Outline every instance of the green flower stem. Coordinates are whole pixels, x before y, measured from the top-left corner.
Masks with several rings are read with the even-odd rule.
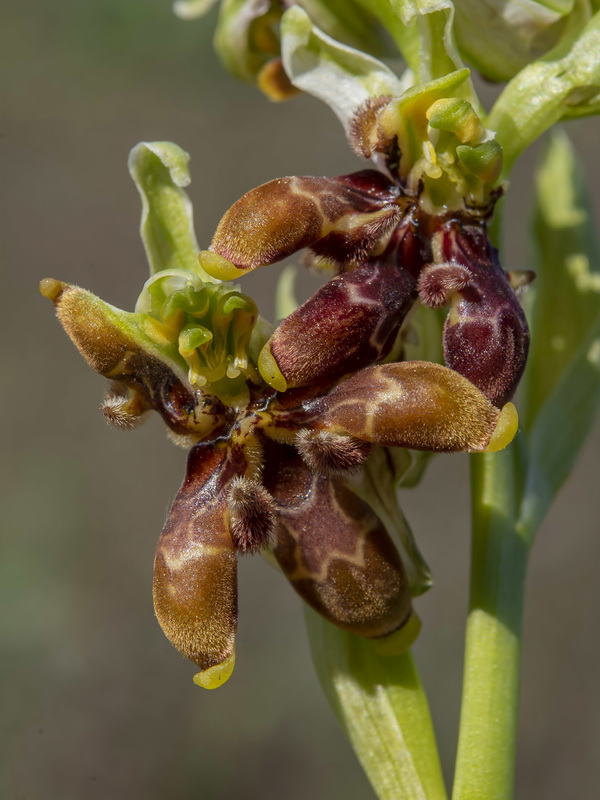
[[[353,747],[379,800],[445,800],[447,796],[443,781],[434,733],[426,697],[410,652],[399,655],[382,655],[378,653],[378,643],[341,631],[307,608],[306,620],[313,658],[321,684]]]
[[[470,603],[467,627],[463,695],[453,800],[509,800],[513,795],[516,734],[518,715],[522,620],[527,566],[531,537],[518,523],[522,477],[522,461],[516,443],[500,453],[472,456],[472,504],[473,526]]]

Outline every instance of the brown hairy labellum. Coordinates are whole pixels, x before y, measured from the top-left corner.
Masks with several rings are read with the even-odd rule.
[[[364,254],[389,233],[398,220],[399,212],[394,204],[395,194],[390,183],[380,179],[366,191],[360,188],[361,180],[351,181],[352,175],[338,178],[296,177],[281,178],[267,183],[249,192],[234,204],[220,221],[211,244],[211,250],[240,269],[249,270],[278,261],[303,248],[313,246],[326,237],[332,236],[329,252],[318,253],[336,259],[336,252],[342,261],[353,253]]]
[[[227,449],[209,444],[198,444],[190,452],[185,480],[174,501],[156,549],[153,592],[156,615],[166,636],[180,652],[195,663],[201,671],[196,681],[213,689],[212,682],[224,681],[233,668],[235,653],[235,635],[237,624],[237,562],[235,548],[229,528],[226,488],[230,480],[232,467]]]
[[[303,599],[324,617],[339,627],[366,638],[375,638],[388,635],[407,623],[411,616],[411,599],[402,562],[384,527],[370,507],[350,491],[339,478],[330,478],[313,474],[291,447],[270,444],[265,473],[265,482],[275,500],[278,516],[274,553],[283,572]]]
[[[355,437],[374,444],[440,452],[475,452],[483,450],[489,444],[501,414],[475,386],[456,372],[434,363],[412,361],[377,366],[364,369],[339,384],[325,397],[317,399],[307,406],[306,412],[314,415],[315,427]]]
[[[329,281],[295,311],[281,322],[266,346],[275,360],[289,388],[317,385],[324,387],[343,376],[384,358],[389,352],[395,341],[403,320],[416,301],[415,282],[410,275],[393,265],[382,263],[374,263],[341,275]]]

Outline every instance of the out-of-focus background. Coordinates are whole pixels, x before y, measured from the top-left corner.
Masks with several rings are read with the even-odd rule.
[[[211,48],[214,15],[190,24],[173,17],[168,0],[62,0],[58,4],[34,0],[5,7],[0,47],[2,98],[0,116],[2,271],[2,429],[0,612],[0,797],[6,800],[259,800],[360,800],[373,795],[320,691],[309,659],[300,603],[281,577],[259,557],[242,561],[238,662],[233,680],[213,694],[192,686],[193,667],[170,647],[152,616],[151,586],[154,545],[184,470],[185,453],[168,443],[158,419],[129,434],[108,430],[98,409],[105,382],[89,370],[53,318],[51,305],[38,294],[37,281],[47,275],[82,285],[115,305],[131,309],[148,270],[138,236],[139,198],[125,168],[129,149],[141,140],[172,139],[192,154],[192,194],[199,242],[205,248],[222,213],[245,191],[271,178],[289,174],[340,174],[360,168],[330,110],[307,96],[277,107],[224,73]],[[532,559],[526,617],[523,692],[517,782],[519,799],[597,798],[600,754],[599,636],[600,530],[599,427],[541,532]],[[468,462],[463,456],[437,457],[421,487],[405,494],[405,508],[435,575],[434,589],[416,604],[425,626],[415,650],[429,694],[446,772],[451,775],[458,718],[468,574]],[[533,154],[517,166],[508,205],[507,264],[518,270],[531,264],[526,242]],[[590,121],[569,124],[599,201],[598,124]],[[244,281],[266,316],[271,316],[277,268],[268,268]]]

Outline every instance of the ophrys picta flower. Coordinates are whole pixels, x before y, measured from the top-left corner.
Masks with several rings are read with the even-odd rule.
[[[486,227],[502,188],[496,184],[501,173],[502,149],[484,127],[470,103],[459,96],[469,70],[460,70],[441,79],[410,89],[398,97],[371,97],[358,108],[349,125],[350,142],[359,154],[374,160],[380,170],[366,170],[339,177],[287,177],[271,181],[247,193],[222,217],[209,250],[199,254],[203,268],[217,278],[232,279],[308,247],[314,259],[332,267],[336,275],[280,325],[262,351],[258,365],[264,379],[277,389],[320,385],[387,356],[406,316],[417,299],[434,308],[450,306],[444,330],[444,364],[468,378],[500,409],[512,397],[525,366],[529,341],[527,322],[513,288],[532,278],[529,273],[505,273]]]
[[[234,666],[237,619],[237,555],[270,547],[281,569],[304,600],[333,623],[360,636],[375,639],[397,634],[396,649],[408,647],[418,630],[402,560],[386,528],[369,505],[352,492],[345,478],[363,464],[372,447],[393,446],[441,452],[480,451],[504,447],[517,431],[513,405],[501,412],[469,381],[446,367],[422,361],[391,363],[353,370],[347,366],[343,347],[331,361],[332,376],[343,372],[346,377],[280,393],[262,380],[245,352],[238,352],[234,371],[211,364],[217,380],[199,385],[189,365],[189,316],[198,313],[214,333],[236,328],[233,316],[220,313],[220,299],[233,292],[237,312],[247,313],[245,297],[226,285],[201,285],[192,273],[187,287],[179,273],[154,276],[171,287],[167,321],[157,319],[157,308],[131,314],[117,310],[82,289],[49,279],[42,282],[42,292],[55,303],[58,318],[90,366],[112,381],[104,409],[107,420],[122,428],[133,427],[148,410],[157,410],[177,440],[191,446],[185,479],[172,507],[156,549],[154,600],[159,623],[172,643],[199,667],[195,682],[212,689],[228,679]],[[398,310],[372,302],[379,310],[378,327],[389,328]],[[220,359],[230,364],[236,339],[226,338]],[[227,404],[223,380],[236,385]],[[246,317],[248,344],[254,319]],[[246,395],[235,383],[242,373]],[[211,307],[212,317],[199,314]],[[348,314],[355,296],[350,292]]]

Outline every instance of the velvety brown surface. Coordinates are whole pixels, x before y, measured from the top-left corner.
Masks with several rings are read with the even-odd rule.
[[[404,568],[397,552],[383,525],[371,509],[345,486],[341,478],[313,475],[292,448],[270,444],[266,450],[267,460],[264,479],[267,487],[275,499],[278,515],[274,553],[283,571],[301,597],[326,618],[348,631],[370,638],[384,636],[400,627],[410,615],[411,602]]]
[[[315,679],[304,632],[300,600],[281,576],[260,558],[244,558],[239,565],[240,614],[235,675],[221,690],[206,693],[191,683],[191,663],[176,653],[155,621],[151,598],[153,549],[185,470],[186,453],[166,440],[163,423],[155,415],[131,433],[109,430],[98,408],[108,383],[88,368],[55,320],[50,303],[38,295],[38,280],[50,275],[85,287],[117,306],[132,310],[148,269],[138,234],[140,200],[126,170],[127,153],[139,140],[173,140],[191,153],[192,195],[199,245],[206,248],[225,210],[252,187],[288,174],[342,175],[367,165],[351,154],[334,114],[315,100],[302,96],[283,106],[269,103],[223,73],[212,52],[213,18],[187,23],[175,19],[166,0],[41,3],[36,1],[3,5],[1,102],[3,336],[1,340],[2,465],[0,487],[0,677],[0,796],[9,800],[237,800],[242,797],[264,800],[364,800],[373,796]],[[516,800],[596,800],[598,789],[597,743],[600,739],[598,602],[600,431],[598,427],[541,530],[529,566]],[[420,488],[403,492],[402,505],[434,574],[434,587],[414,604],[424,624],[414,652],[429,694],[446,776],[451,779],[456,741],[469,563],[468,459],[462,455],[435,457]],[[502,263],[511,270],[533,267],[527,242],[532,170],[538,150],[520,159],[513,173],[504,211],[507,228]],[[598,211],[600,185],[597,122],[583,121],[566,125],[582,153]],[[271,319],[277,266],[250,275],[241,282]],[[320,282],[301,271],[300,300]],[[497,88],[483,86],[485,103]]]
[[[229,528],[225,474],[228,470],[227,451],[207,445],[197,445],[190,454],[185,480],[174,501],[156,548],[153,591],[155,613],[165,634],[178,650],[204,670],[225,660],[233,652],[237,622],[237,559]]]

